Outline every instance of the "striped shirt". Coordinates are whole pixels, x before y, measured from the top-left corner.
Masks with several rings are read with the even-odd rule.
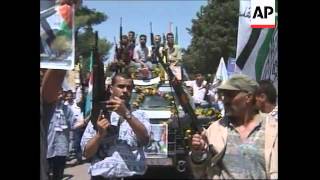
[[[48,143],[47,158],[49,158],[57,156],[68,156],[69,150],[69,140],[70,124],[72,121],[73,113],[71,109],[66,105],[63,104],[63,102],[58,102],[56,107],[51,109],[52,113],[52,114],[49,126],[48,135],[47,139]]]

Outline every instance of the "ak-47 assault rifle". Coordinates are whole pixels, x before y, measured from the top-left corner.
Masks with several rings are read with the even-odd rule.
[[[121,55],[123,53],[122,38],[122,16],[120,19],[120,25],[119,42],[120,42],[119,45],[121,47],[118,47],[118,45],[116,41],[116,37],[114,37],[115,51],[115,56],[114,56],[117,61],[111,66],[111,71],[116,72],[122,71],[121,70],[121,68],[119,64],[117,63],[119,63],[121,58],[122,58]]]
[[[152,22],[150,22],[150,35],[152,51],[151,57],[152,61],[152,63],[157,63],[158,59],[162,58],[161,57],[159,52],[160,44],[155,44],[154,39],[154,35],[152,31]]]
[[[185,114],[188,114],[190,119],[191,119],[191,123],[190,126],[192,130],[192,134],[197,133],[197,132],[201,134],[201,133],[204,129],[200,123],[190,103],[189,97],[187,93],[184,90],[182,85],[182,81],[177,80],[171,69],[168,64],[164,63],[164,59],[168,58],[167,57],[167,52],[163,52],[163,57],[159,59],[160,64],[161,64],[168,75],[170,83],[174,90],[182,107]],[[213,152],[213,148],[212,145],[209,145],[209,151]]]
[[[122,16],[120,19],[120,28],[119,39],[120,45],[119,43],[120,47],[120,50],[119,48],[116,41],[116,37],[114,37],[114,41],[116,48],[115,46],[115,50],[116,56],[115,56],[117,60],[120,60],[122,51],[122,43],[121,45],[122,37]]]
[[[150,22],[150,37],[151,41],[149,42],[151,42],[152,52],[151,56],[152,60],[152,62],[156,61],[156,56],[155,52],[156,50],[154,40],[154,36],[152,30],[152,22]]]
[[[117,59],[120,60],[121,56],[122,51],[123,53],[122,40],[122,34],[123,36],[122,31],[122,17],[120,17],[120,31],[118,32],[120,32],[119,36],[119,40],[120,44],[118,45],[120,45],[120,49],[118,49],[118,52],[117,57],[118,55]]]
[[[115,51],[115,56],[117,60],[121,58],[120,55],[120,51],[118,45],[116,41],[116,37],[114,37]],[[121,45],[120,46],[121,48]]]
[[[110,97],[110,91],[105,89],[105,88],[104,65],[99,56],[98,49],[98,33],[96,30],[95,35],[95,45],[93,49],[93,64],[92,73],[93,81],[92,98],[92,102],[91,121],[95,130],[97,130],[96,126],[96,122],[99,117],[100,114],[103,114],[109,121],[110,119],[110,114],[106,108],[105,103]]]
[[[162,55],[163,53],[162,57],[158,58],[161,59],[163,59],[164,58],[164,53],[166,55],[165,58],[168,58],[167,57],[167,53],[166,48],[167,50],[167,43],[166,36],[163,32],[162,36],[163,42],[162,47],[163,45]],[[167,62],[167,59],[164,60],[166,61],[163,60],[163,61],[166,65]]]

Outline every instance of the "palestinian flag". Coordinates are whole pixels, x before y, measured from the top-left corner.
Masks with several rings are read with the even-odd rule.
[[[59,19],[60,23],[59,24],[60,26],[58,30],[57,35],[58,36],[60,35],[65,36],[71,40],[72,34],[72,11],[73,13],[72,7],[66,4],[65,5],[59,6],[57,8],[57,12],[59,15]]]
[[[74,59],[74,25],[73,21],[74,17],[74,7],[66,4],[62,5],[56,5],[40,12],[40,53],[41,59],[47,62],[54,60],[59,60],[63,62],[62,60],[69,60],[63,63],[67,63],[71,67],[68,69],[73,69]],[[47,67],[41,67],[44,68],[49,68]],[[40,65],[43,66],[43,64]]]
[[[250,0],[240,0],[240,8],[238,33],[237,46],[236,64],[237,64],[236,72],[245,74],[251,77],[256,80],[269,79],[273,82],[274,85],[277,89],[278,83],[278,37],[277,4],[276,7],[276,28],[274,29],[267,28],[261,29],[252,29],[250,26]]]

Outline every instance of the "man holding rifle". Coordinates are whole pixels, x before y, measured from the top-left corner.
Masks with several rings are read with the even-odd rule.
[[[225,117],[211,124],[208,129],[203,130],[201,135],[197,134],[193,135],[190,156],[193,173],[196,178],[209,179],[278,179],[278,122],[271,116],[259,114],[255,106],[255,92],[258,87],[257,82],[244,75],[235,75],[218,87],[218,91],[222,94],[225,111]],[[213,151],[209,152],[208,147],[212,147]]]
[[[182,55],[181,57],[181,52],[180,48],[176,45],[174,45],[174,37],[173,33],[167,33],[167,47],[165,49],[168,55],[167,60],[167,61],[170,65],[171,66],[179,66],[181,65]]]
[[[163,50],[163,45],[161,45],[161,36],[159,35],[155,35],[154,38],[154,42],[152,46],[152,63],[156,64],[157,63],[159,62],[159,58],[161,58],[161,54]]]
[[[81,142],[81,146],[85,157],[89,159],[90,158],[92,163],[89,169],[89,173],[93,180],[97,180],[109,178],[117,178],[130,177],[136,175],[143,175],[146,171],[147,167],[143,150],[143,147],[148,144],[151,130],[149,119],[143,111],[139,110],[131,112],[129,102],[131,95],[131,91],[133,87],[133,81],[125,74],[116,74],[112,79],[110,92],[111,94],[110,100],[106,101],[106,108],[112,112],[109,118],[101,114],[96,122],[96,131],[90,121],[83,135]]]
[[[167,54],[167,62],[178,80],[182,80],[182,75],[181,62],[182,58],[181,53],[181,49],[176,45],[174,45],[174,37],[173,33],[167,33],[167,47],[164,47],[163,52]]]

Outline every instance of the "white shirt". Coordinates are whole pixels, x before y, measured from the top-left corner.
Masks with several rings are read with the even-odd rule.
[[[145,155],[143,149],[144,147],[139,145],[136,135],[131,127],[125,119],[118,127],[120,131],[116,134],[108,134],[102,141],[97,152],[93,157],[89,169],[89,174],[92,176],[102,176],[106,178],[121,177],[126,177],[131,176],[137,174],[142,175],[146,172],[147,168],[145,161]],[[84,152],[84,149],[89,140],[93,138],[96,134],[96,132],[93,128],[91,121],[90,121],[87,126],[81,140],[81,144],[82,152]],[[150,125],[149,119],[144,111],[140,110],[136,110],[131,113],[143,124],[147,131],[150,137],[151,126]],[[116,113],[112,111],[110,118],[111,124],[117,124],[120,120],[120,116]]]
[[[134,48],[133,59],[137,60],[141,60],[142,62],[146,62],[148,58],[149,59],[151,56],[151,49],[147,46],[143,48],[139,45],[140,46],[137,46]]]
[[[278,106],[275,106],[275,107],[272,111],[268,113],[263,113],[260,109],[259,112],[261,115],[265,115],[272,116],[277,122],[278,120]]]
[[[278,121],[278,106],[274,106],[276,107],[268,114],[271,115],[273,117],[274,117],[275,120]]]
[[[81,108],[77,106],[78,105],[74,102],[72,105],[68,103],[65,104],[68,105],[73,113],[72,121],[71,124],[71,128],[73,129],[75,125],[76,124],[80,122],[80,120],[84,119],[83,118],[83,114],[81,112]]]
[[[195,104],[196,103],[201,103],[205,102],[204,99],[206,91],[205,85],[208,83],[205,81],[203,81],[200,87],[197,85],[196,80],[192,80],[194,81],[185,81],[186,85],[187,86],[188,86],[192,87],[193,91],[193,96],[192,96]]]
[[[76,98],[75,99],[76,103],[80,102],[82,97],[82,93],[80,85],[78,88],[77,86],[76,93]]]

